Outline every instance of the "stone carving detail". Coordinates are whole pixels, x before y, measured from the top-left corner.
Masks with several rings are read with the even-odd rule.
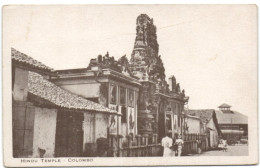
[[[168,84],[169,82],[169,90],[173,92],[176,92],[176,78],[172,75],[173,76],[169,77]]]
[[[159,47],[157,40],[156,29],[155,25],[153,23],[153,19],[149,18],[146,14],[142,14],[137,18],[136,25],[136,37],[134,47],[134,49],[132,53],[130,61],[130,65],[129,67],[133,74],[137,77],[142,81],[151,81],[155,82],[156,86],[156,90],[159,92],[165,93],[169,91],[168,85],[166,81],[165,80],[165,69],[160,55],[158,55],[158,51]]]
[[[176,90],[176,91],[179,95],[180,91],[180,85],[181,84],[177,83]]]
[[[146,14],[142,14],[137,17],[136,24],[136,37],[133,50],[129,64],[129,69],[132,73],[132,74],[140,79],[140,81],[151,81],[155,83],[156,92],[167,94],[177,93],[173,96],[182,96],[183,94],[180,88],[180,84],[176,84],[176,80],[173,75],[169,80],[169,85],[165,80],[165,70],[163,62],[160,55],[158,55],[159,47],[157,40],[156,27],[153,23],[153,19],[149,18]]]
[[[153,75],[154,75],[159,78],[161,78],[165,77],[164,72],[164,70],[161,58],[158,55],[158,50],[159,46],[157,41],[156,28],[154,24],[153,25],[153,20],[149,18],[146,14],[142,14],[137,18],[136,25],[137,23],[136,30],[136,37],[134,47],[134,49],[131,56],[130,65],[131,70],[132,70],[137,77],[142,80],[149,80],[149,78]],[[162,73],[164,74],[159,74]]]
[[[86,68],[89,70],[93,67],[100,67],[102,69],[107,69],[105,68],[111,69],[129,76],[134,77],[132,73],[129,68],[129,62],[126,56],[127,55],[122,56],[117,62],[112,55],[111,57],[108,52],[103,56],[102,55],[98,55],[98,57],[94,59],[91,59],[88,67]]]
[[[185,96],[185,90],[183,88],[182,93],[182,95]]]

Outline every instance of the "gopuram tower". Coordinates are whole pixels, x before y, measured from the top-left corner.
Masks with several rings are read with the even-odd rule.
[[[169,78],[170,88],[165,79],[165,71],[163,63],[160,55],[158,55],[159,51],[159,45],[157,41],[156,28],[153,22],[153,19],[149,18],[149,16],[145,14],[142,14],[137,17],[136,24],[136,37],[133,50],[131,56],[129,68],[134,76],[138,77],[139,80],[142,84],[142,88],[139,93],[138,106],[138,133],[143,135],[148,134],[156,134],[159,136],[158,140],[168,132],[171,131],[173,136],[175,132],[182,133],[184,129],[180,117],[184,107],[184,104],[189,100],[185,95],[184,90],[182,91],[180,90],[180,86],[176,81],[174,76]],[[177,127],[173,128],[174,122],[173,122],[175,114],[179,120]]]
[[[147,14],[142,14],[137,17],[136,25],[136,37],[134,45],[134,48],[132,53],[130,62],[131,66],[131,69],[134,75],[138,77],[141,80],[149,80],[149,77],[153,76],[161,79],[162,80],[165,78],[164,69],[160,56],[158,56],[159,46],[157,41],[156,28],[154,24],[153,23],[153,19],[150,19]],[[158,76],[154,76],[155,74]]]

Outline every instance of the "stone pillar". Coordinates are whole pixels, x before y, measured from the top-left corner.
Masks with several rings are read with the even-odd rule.
[[[144,145],[147,146],[148,144],[148,135],[146,133],[144,136]]]
[[[136,135],[137,143],[138,148],[139,147],[142,146],[142,136],[140,135]],[[142,151],[139,149],[138,152],[138,154],[136,155],[141,156]]]
[[[117,146],[120,148],[122,148],[122,140],[123,136],[121,135],[119,135],[117,136],[119,145]]]
[[[136,135],[137,142],[137,146],[141,146],[141,142],[142,138],[141,135]]]
[[[126,136],[127,140],[128,147],[131,147],[132,145],[131,140],[132,142],[132,136],[130,135],[128,135]]]
[[[122,140],[123,136],[122,135],[118,135],[117,138],[117,144],[118,142],[117,147],[117,155],[118,157],[122,157],[121,148],[122,150]]]
[[[157,140],[158,134],[153,134],[153,143],[156,144],[157,144],[158,138]]]

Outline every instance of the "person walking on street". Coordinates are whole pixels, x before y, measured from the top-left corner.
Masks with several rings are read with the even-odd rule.
[[[164,148],[163,157],[169,157],[173,156],[173,152],[171,148],[173,143],[172,137],[171,139],[170,136],[171,138],[171,133],[169,133],[162,139],[162,143],[161,144],[163,147]]]
[[[177,149],[178,153],[178,157],[182,156],[181,155],[184,143],[184,141],[182,139],[181,135],[179,135],[175,143],[178,147],[178,151]]]
[[[220,139],[219,141],[218,148],[219,150],[223,150],[224,148],[223,143],[223,139]]]
[[[202,150],[202,143],[200,139],[198,140],[197,141],[197,149],[198,147],[197,153],[200,154],[201,154]]]
[[[176,139],[173,139],[173,148],[172,146],[173,152],[173,156],[177,156],[178,152],[178,145],[174,142],[176,142]]]

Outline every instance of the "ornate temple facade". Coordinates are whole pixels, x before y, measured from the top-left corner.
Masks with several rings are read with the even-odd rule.
[[[141,84],[136,77],[132,75],[128,68],[128,59],[124,56],[117,61],[108,53],[103,56],[99,55],[96,59],[91,59],[88,67],[80,69],[69,69],[56,71],[59,77],[52,79],[57,85],[64,89],[68,90],[81,96],[89,100],[93,101],[118,112],[119,116],[114,115],[110,117],[108,127],[110,135],[122,135],[124,138],[128,135],[134,135],[138,134],[137,125],[137,114],[138,112],[137,101]],[[93,126],[95,121],[91,121]]]
[[[156,28],[151,18],[145,14],[142,14],[137,17],[136,26],[136,37],[133,50],[129,61],[126,56],[122,56],[119,60],[115,60],[113,56],[108,53],[104,55],[99,55],[96,59],[91,59],[87,68],[62,70],[56,71],[59,76],[51,80],[64,89],[65,89],[82,96],[88,99],[101,104],[112,109],[117,110],[120,115],[110,119],[109,130],[110,134],[115,134],[124,136],[141,134],[142,135],[148,135],[157,134],[159,141],[167,132],[171,131],[173,135],[183,133],[184,127],[184,106],[188,101],[188,97],[185,96],[185,91],[180,89],[180,85],[172,75],[168,80],[168,84],[165,78],[165,70],[159,51],[159,46],[157,41]]]
[[[138,130],[140,134],[150,134],[154,133],[159,135],[159,139],[164,136],[167,132],[171,131],[173,135],[175,133],[179,134],[183,133],[184,127],[184,116],[183,109],[184,111],[184,106],[188,101],[188,97],[185,96],[185,91],[180,89],[180,84],[176,82],[176,80],[174,76],[169,77],[168,82],[165,79],[165,69],[160,55],[159,54],[159,46],[157,40],[156,27],[153,22],[153,19],[149,18],[149,16],[145,14],[142,14],[137,17],[136,25],[136,37],[133,51],[131,56],[129,68],[134,76],[138,77],[142,87],[139,92],[138,107]]]

